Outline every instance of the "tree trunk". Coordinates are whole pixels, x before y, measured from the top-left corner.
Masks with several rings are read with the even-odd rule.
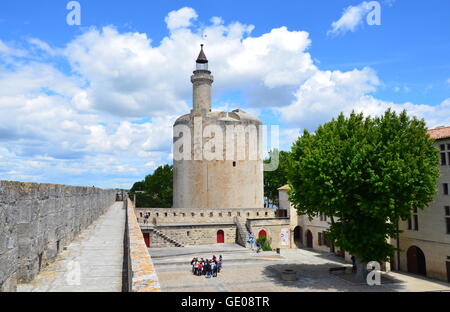
[[[357,268],[356,277],[358,281],[366,281],[367,279],[368,272],[367,269],[367,263],[362,262],[360,259],[356,258],[356,264]]]

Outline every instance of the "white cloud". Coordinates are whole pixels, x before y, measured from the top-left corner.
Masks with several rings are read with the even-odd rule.
[[[332,23],[332,29],[328,31],[327,35],[337,35],[344,34],[349,31],[354,32],[357,28],[365,19],[368,13],[371,11],[372,7],[369,2],[364,1],[358,5],[354,6],[350,6],[345,9],[340,19]]]
[[[165,19],[168,29],[172,31],[181,28],[189,27],[191,24],[192,20],[196,20],[198,16],[195,10],[189,7],[185,7],[181,9],[178,9],[180,10],[170,12],[166,18]]]

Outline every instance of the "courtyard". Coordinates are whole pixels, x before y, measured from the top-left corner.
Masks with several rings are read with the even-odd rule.
[[[189,246],[182,248],[151,248],[149,252],[156,268],[162,292],[430,292],[450,292],[450,284],[405,273],[390,272],[382,274],[381,286],[372,286],[356,281],[350,269],[344,272],[329,273],[330,268],[345,266],[351,266],[335,255],[330,253],[321,253],[304,249],[291,249],[281,250],[280,254],[273,252],[263,252],[257,253],[235,244],[225,244],[221,245]],[[211,259],[213,255],[218,256],[223,255],[223,269],[217,278],[209,278],[194,276],[191,273],[190,261],[195,257]],[[287,269],[297,271],[298,281],[283,281],[280,274]]]

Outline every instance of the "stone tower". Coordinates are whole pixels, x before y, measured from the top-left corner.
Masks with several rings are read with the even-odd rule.
[[[191,113],[180,117],[174,124],[174,208],[220,209],[239,208],[263,208],[263,172],[261,122],[257,117],[238,109],[231,112],[213,112],[211,102],[212,86],[214,79],[208,68],[208,62],[202,46],[196,65],[196,69],[191,79],[193,86],[193,108]]]

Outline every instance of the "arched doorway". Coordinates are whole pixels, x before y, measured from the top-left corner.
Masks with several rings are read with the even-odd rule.
[[[313,248],[313,236],[310,230],[307,230],[306,235],[307,244],[307,248]]]
[[[267,232],[264,230],[260,230],[258,236],[258,238],[267,238]]]
[[[297,248],[300,248],[303,244],[303,231],[302,227],[298,226],[294,229],[294,242]]]
[[[145,243],[147,248],[150,248],[150,234],[148,233],[143,233]]]
[[[422,250],[416,246],[412,246],[408,249],[407,254],[407,260],[408,272],[415,274],[426,276],[426,263],[425,256]]]
[[[225,241],[224,231],[223,230],[219,230],[217,233],[217,244],[223,244]]]

